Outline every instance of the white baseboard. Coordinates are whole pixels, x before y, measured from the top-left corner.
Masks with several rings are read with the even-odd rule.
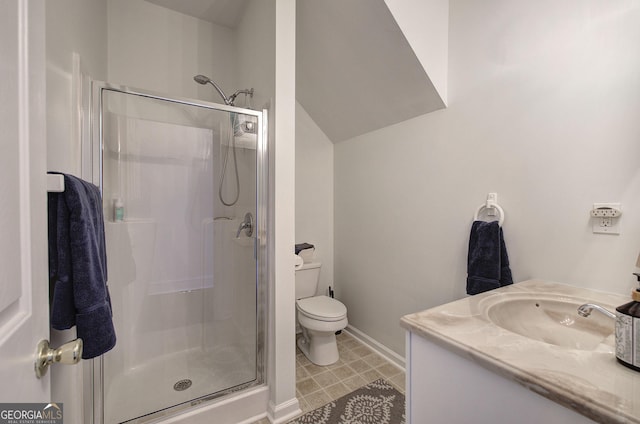
[[[276,424],[284,423],[290,420],[298,415],[302,412],[300,408],[299,403],[297,398],[293,398],[288,401],[275,405],[269,400],[267,416],[271,423]]]
[[[350,325],[348,325],[344,331],[365,345],[397,367],[405,371],[406,363],[405,358],[385,346],[358,329]]]

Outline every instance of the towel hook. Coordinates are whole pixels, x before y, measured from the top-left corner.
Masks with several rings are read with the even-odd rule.
[[[476,211],[474,217],[474,221],[478,220],[479,213],[484,209],[487,209],[489,216],[493,216],[495,211],[497,210],[499,215],[498,222],[501,227],[504,221],[505,215],[504,210],[498,205],[497,200],[497,193],[488,193],[486,203],[481,205]]]

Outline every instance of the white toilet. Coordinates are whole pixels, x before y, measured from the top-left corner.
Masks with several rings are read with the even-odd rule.
[[[347,327],[347,310],[344,304],[337,300],[324,295],[316,296],[316,292],[319,279],[321,263],[307,263],[296,269],[296,275],[295,282],[297,318],[302,331],[302,336],[298,339],[297,344],[300,349],[311,362],[321,366],[333,364],[339,359],[335,333]]]

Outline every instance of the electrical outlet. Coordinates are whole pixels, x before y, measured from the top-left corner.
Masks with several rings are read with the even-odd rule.
[[[594,203],[593,208],[590,212],[592,219],[592,229],[593,233],[604,234],[620,234],[620,229],[619,218],[622,214],[620,203]]]
[[[616,218],[621,215],[621,211],[615,207],[607,206],[600,206],[596,208],[594,203],[594,205],[594,209],[591,210],[591,216],[597,218]]]

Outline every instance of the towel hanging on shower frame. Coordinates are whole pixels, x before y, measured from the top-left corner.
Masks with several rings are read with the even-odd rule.
[[[65,188],[64,180],[64,176],[61,174],[47,174],[47,192],[64,192]]]

